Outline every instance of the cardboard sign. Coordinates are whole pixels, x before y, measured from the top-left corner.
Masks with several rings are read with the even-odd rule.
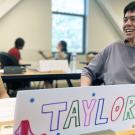
[[[90,133],[90,135],[93,135],[93,132],[106,131],[110,131],[110,134],[117,132],[128,130],[135,130],[135,85],[118,85],[116,86],[99,86],[68,88],[61,88],[49,90],[43,90],[23,91],[19,91],[17,98],[15,116],[15,122],[14,135],[21,135],[17,133],[20,133],[32,135],[77,135]]]

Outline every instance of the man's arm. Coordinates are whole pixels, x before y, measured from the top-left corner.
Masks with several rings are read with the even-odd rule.
[[[8,98],[9,96],[7,93],[6,89],[5,88],[2,80],[0,76],[0,99],[3,98]]]
[[[82,74],[81,79],[81,86],[88,86],[92,85],[92,79],[86,76],[83,76]]]

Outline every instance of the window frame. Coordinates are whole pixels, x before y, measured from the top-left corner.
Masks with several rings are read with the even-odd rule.
[[[86,10],[87,12],[86,5],[86,0],[84,0],[84,14],[69,13],[67,12],[56,11],[52,11],[52,14],[58,15],[56,14],[61,15],[70,16],[77,17],[81,17],[82,19],[82,52],[77,52],[77,54],[84,54],[86,51]]]

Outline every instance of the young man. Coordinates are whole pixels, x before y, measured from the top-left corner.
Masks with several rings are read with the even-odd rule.
[[[8,98],[9,97],[5,88],[2,80],[0,76],[0,99],[3,98]]]
[[[9,54],[15,57],[18,61],[18,64],[21,58],[21,55],[19,50],[23,49],[25,42],[22,38],[17,38],[15,42],[15,46],[8,51],[8,55]]]
[[[86,86],[91,85],[95,82],[97,78],[99,78],[103,79],[105,85],[125,84],[131,84],[135,83],[135,1],[134,1],[130,3],[124,8],[123,29],[123,31],[125,35],[125,40],[123,41],[116,42],[111,44],[99,53],[92,61],[88,66],[84,68],[82,73],[81,80],[81,86]]]

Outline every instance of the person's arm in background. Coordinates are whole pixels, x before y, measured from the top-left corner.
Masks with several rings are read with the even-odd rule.
[[[52,56],[47,56],[42,52],[44,51],[39,50],[38,53],[45,59],[50,59],[54,57]]]
[[[5,88],[2,80],[0,76],[0,99],[3,98],[8,98],[10,96],[7,94],[7,90]]]

